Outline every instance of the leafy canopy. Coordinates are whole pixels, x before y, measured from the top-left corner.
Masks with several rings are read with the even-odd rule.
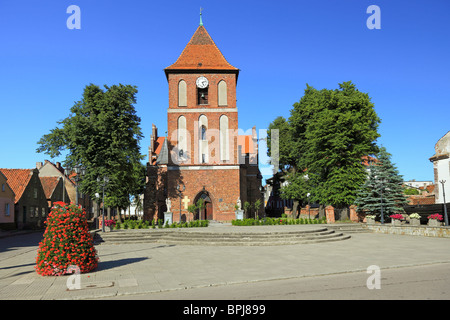
[[[145,168],[140,161],[145,158],[140,153],[139,142],[143,136],[140,127],[140,120],[133,105],[136,101],[137,88],[133,86],[120,84],[109,87],[105,85],[103,90],[95,85],[91,84],[85,87],[81,100],[75,103],[70,110],[71,114],[63,120],[58,122],[59,126],[53,129],[39,140],[37,152],[43,152],[54,158],[60,156],[63,151],[67,151],[64,165],[68,167],[79,165],[86,167],[86,175],[82,177],[80,187],[82,192],[92,197],[97,193],[102,193],[101,183],[97,182],[97,177],[109,176],[109,182],[105,190],[105,205],[124,208],[130,204],[130,195],[136,196],[142,192],[145,181]]]
[[[268,149],[271,156],[271,129],[278,129],[279,137],[279,159],[280,169],[286,177],[287,185],[282,188],[282,198],[306,201],[308,193],[312,194],[310,200],[324,205],[329,204],[339,207],[352,204],[356,197],[356,192],[364,182],[367,174],[361,157],[373,154],[378,150],[375,142],[379,135],[377,130],[380,122],[370,98],[367,93],[360,92],[352,82],[345,82],[339,85],[339,89],[332,90],[326,89],[319,90],[307,85],[303,96],[300,101],[294,104],[289,119],[279,117],[270,124],[268,132]]]

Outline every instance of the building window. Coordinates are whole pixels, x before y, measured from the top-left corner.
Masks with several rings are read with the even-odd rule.
[[[2,184],[2,192],[5,192],[5,184]]]
[[[186,119],[183,115],[178,118],[178,126],[177,130],[178,140],[178,149],[179,151],[178,154],[181,162],[185,159],[183,158],[187,156],[186,150],[187,152],[187,136],[186,123]]]
[[[207,105],[208,103],[208,88],[197,88],[197,104],[200,105]]]
[[[187,105],[187,89],[186,82],[183,80],[181,80],[178,85],[178,106],[182,107],[186,107]]]
[[[226,82],[222,80],[222,81],[219,82],[218,87],[218,105],[221,106],[227,106],[227,86]]]
[[[203,141],[207,140],[206,135],[206,127],[207,126],[203,125],[201,127],[201,140],[203,140]]]
[[[33,192],[34,190],[34,198],[37,199],[38,193],[38,192],[37,188],[34,188]]]
[[[220,148],[220,160],[225,161],[229,160],[229,136],[228,132],[229,126],[229,121],[227,116],[223,114],[220,118]]]
[[[10,205],[11,204],[7,203],[5,205],[5,215],[8,216],[10,215]]]
[[[202,114],[199,118],[198,129],[199,136],[198,137],[198,158],[200,163],[207,163],[208,161],[208,139],[207,135],[208,125],[208,120],[206,116]]]

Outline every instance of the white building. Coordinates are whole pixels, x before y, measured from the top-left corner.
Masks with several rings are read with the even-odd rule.
[[[424,188],[429,185],[432,185],[433,183],[433,181],[417,181],[413,179],[414,180],[408,181],[403,181],[404,185],[409,186],[409,187],[419,189],[420,187],[424,187]]]
[[[445,191],[446,203],[450,202],[450,130],[440,139],[438,141],[435,146],[435,155],[428,159],[433,162],[434,174],[434,182],[436,186],[435,193],[436,193],[435,204],[443,203],[444,201],[443,191]],[[444,186],[445,189],[443,190],[442,185],[441,181],[445,181]]]

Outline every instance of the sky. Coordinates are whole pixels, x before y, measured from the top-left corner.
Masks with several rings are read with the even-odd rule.
[[[69,116],[71,107],[81,98],[84,87],[92,83],[97,85],[130,84],[138,87],[136,109],[144,136],[140,144],[142,154],[148,154],[152,123],[156,125],[161,134],[167,129],[168,86],[163,69],[174,63],[198,27],[200,7],[204,8],[203,13],[204,26],[229,63],[240,69],[237,90],[237,105],[239,113],[239,128],[245,131],[254,127],[264,131],[277,116],[288,118],[293,104],[301,99],[307,84],[318,89],[336,89],[341,82],[352,81],[359,90],[369,94],[381,121],[377,143],[386,147],[404,180],[433,181],[433,164],[428,159],[433,156],[436,142],[450,130],[450,1],[446,0],[339,0],[224,1],[212,0],[169,0],[165,1],[141,0],[69,0],[0,0],[0,67],[1,149],[0,168],[32,168],[44,159],[63,162],[65,157],[52,159],[46,154],[36,152],[39,139],[57,126],[57,122]],[[66,21],[72,22],[72,11],[66,12],[70,4],[80,7],[80,29],[69,29]],[[264,150],[260,150],[260,166],[265,179],[271,173]],[[379,7],[379,15],[367,10],[371,4]],[[379,22],[379,29],[368,28],[370,24]]]

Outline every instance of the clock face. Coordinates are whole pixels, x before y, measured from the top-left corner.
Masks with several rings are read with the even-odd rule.
[[[207,87],[208,87],[208,82],[207,78],[204,77],[204,76],[200,76],[202,77],[197,78],[196,83],[197,87],[201,89],[203,89]]]

